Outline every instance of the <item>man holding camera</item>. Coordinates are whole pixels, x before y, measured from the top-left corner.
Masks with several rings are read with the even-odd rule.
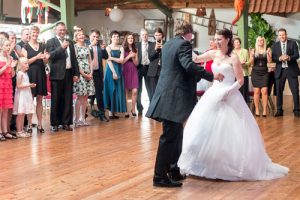
[[[161,56],[161,50],[163,46],[163,41],[164,35],[162,29],[159,27],[155,29],[155,31],[154,36],[156,41],[154,42],[149,44],[149,54],[148,54],[150,62],[147,74],[147,76],[149,80],[149,100],[151,101],[152,98],[157,84],[161,68],[160,60]]]
[[[92,115],[93,113],[94,102],[95,96],[97,101],[98,112],[95,116],[95,113],[94,116],[99,117],[100,121],[108,122],[109,120],[106,118],[105,113],[103,102],[103,70],[102,59],[106,59],[108,58],[108,54],[105,48],[105,44],[104,42],[100,40],[100,34],[99,30],[95,29],[92,29],[89,34],[90,42],[89,47],[91,55],[93,68],[93,77],[95,88],[95,95],[94,95],[90,97],[91,109]]]

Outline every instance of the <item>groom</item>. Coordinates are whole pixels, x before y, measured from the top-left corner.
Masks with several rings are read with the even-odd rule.
[[[154,176],[153,181],[153,185],[159,187],[179,187],[183,184],[179,181],[184,179],[186,176],[181,175],[177,162],[181,153],[183,133],[183,124],[191,113],[197,101],[196,92],[196,82],[203,78],[211,82],[214,78],[214,76],[198,66],[192,60],[192,46],[190,42],[192,38],[193,29],[191,24],[181,20],[176,27],[176,37],[168,41],[164,46],[162,50],[162,57],[161,61],[162,67],[161,72],[155,92],[148,109],[146,116],[155,120],[162,121],[163,125],[163,132],[160,137],[156,160]],[[221,79],[224,77],[220,74],[215,74],[215,79]]]

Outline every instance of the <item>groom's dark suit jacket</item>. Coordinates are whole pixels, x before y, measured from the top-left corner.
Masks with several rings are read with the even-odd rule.
[[[179,123],[183,123],[187,119],[194,107],[197,101],[196,90],[196,83],[202,78],[211,81],[213,80],[213,75],[197,65],[192,60],[192,47],[191,43],[185,40],[182,37],[178,36],[166,42],[162,50],[162,56],[161,63],[162,67],[158,83],[155,92],[148,109],[146,116],[158,120],[167,120]]]

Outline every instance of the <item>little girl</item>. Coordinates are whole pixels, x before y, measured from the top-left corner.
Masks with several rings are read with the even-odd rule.
[[[13,91],[12,78],[15,74],[13,69],[16,65],[16,61],[13,61],[12,57],[9,55],[10,47],[10,42],[6,39],[0,39],[0,141],[4,141],[7,139],[16,139],[16,137],[8,132],[8,109],[14,108],[13,107]]]
[[[36,84],[32,83],[29,82],[29,78],[27,72],[29,68],[28,59],[22,56],[19,60],[16,85],[16,90],[14,100],[14,105],[13,114],[18,116],[17,117],[16,121],[17,131],[17,136],[20,137],[28,137],[32,136],[28,133],[26,133],[22,130],[24,130],[24,118],[25,114],[26,114],[29,121],[31,121],[32,115],[34,112],[34,105],[32,93],[30,88],[36,86]]]

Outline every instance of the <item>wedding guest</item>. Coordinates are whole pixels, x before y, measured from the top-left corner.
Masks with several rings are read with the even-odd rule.
[[[251,103],[250,102],[249,91],[249,70],[250,64],[249,53],[247,49],[241,48],[241,39],[239,38],[234,38],[233,40],[234,44],[234,48],[233,53],[235,53],[239,58],[242,65],[244,77],[244,84],[241,86],[240,91],[242,94],[247,104]]]
[[[127,101],[129,98],[129,94],[131,91],[131,97],[130,99],[132,100],[131,107],[131,112],[132,116],[136,116],[136,111],[137,91],[139,85],[138,82],[138,73],[137,69],[138,61],[138,54],[137,49],[135,45],[134,36],[133,34],[127,34],[123,42],[124,53],[123,70],[124,83],[125,83],[126,96]]]
[[[27,58],[28,58],[29,66],[28,74],[30,82],[36,84],[36,87],[31,87],[33,97],[37,98],[36,99],[36,113],[38,122],[37,127],[39,133],[44,133],[45,131],[42,124],[43,111],[43,107],[42,102],[44,96],[47,96],[48,92],[47,91],[47,80],[46,76],[45,65],[48,61],[46,57],[47,54],[45,45],[38,41],[40,30],[37,26],[32,26],[30,29],[30,40],[27,44],[23,46],[22,51],[22,55]],[[27,132],[32,133],[32,120],[28,118],[28,123]]]
[[[155,38],[155,42],[150,43],[148,48],[149,54],[148,52],[150,62],[149,65],[149,67],[147,72],[147,76],[149,81],[149,94],[150,102],[152,98],[156,88],[160,73],[161,69],[161,61],[160,63],[161,55],[161,49],[163,48],[164,40],[164,34],[161,28],[159,27],[155,29],[154,38]]]
[[[35,87],[37,85],[34,83],[30,83],[29,78],[27,72],[29,68],[29,62],[27,58],[23,57],[19,58],[17,77],[16,91],[14,99],[14,103],[13,114],[18,116],[17,117],[16,121],[17,131],[17,136],[20,137],[29,137],[32,135],[29,133],[25,133],[24,130],[24,121],[25,115],[29,116],[26,118],[30,119],[32,118],[32,114],[35,113],[33,98],[31,90],[31,88]]]
[[[295,41],[287,40],[287,33],[285,29],[282,28],[278,30],[278,37],[279,41],[274,44],[272,48],[272,60],[276,63],[275,74],[276,88],[277,100],[276,104],[277,108],[277,112],[275,113],[275,117],[283,116],[283,93],[285,86],[286,79],[288,80],[291,92],[293,97],[294,107],[293,111],[295,117],[300,117],[299,104],[299,81],[298,83],[299,69],[297,61],[299,57],[299,52],[298,47]]]
[[[145,29],[141,29],[140,34],[141,40],[142,41],[138,43],[138,58],[139,62],[138,67],[138,83],[139,83],[137,99],[137,109],[140,115],[142,114],[143,110],[143,106],[141,100],[141,96],[143,88],[143,80],[144,78],[145,85],[149,100],[151,99],[150,96],[150,90],[151,92],[149,79],[147,76],[149,66],[150,62],[149,57],[149,47],[150,43],[148,40],[148,33]]]
[[[91,109],[91,113],[95,110],[94,107],[94,100],[96,96],[96,98],[98,111],[95,116],[99,117],[100,121],[108,122],[109,121],[105,115],[105,111],[103,101],[103,83],[104,71],[102,61],[102,59],[107,59],[108,57],[107,50],[106,52],[105,45],[106,47],[105,41],[101,41],[100,38],[100,34],[99,30],[95,29],[90,30],[89,39],[89,46],[92,60],[93,70],[93,77],[95,88],[95,95],[91,95],[90,98]]]
[[[27,28],[23,28],[21,31],[21,41],[17,43],[16,47],[16,51],[17,51],[19,57],[23,56],[22,53],[22,49],[24,46],[24,45],[28,44],[28,43],[30,40],[30,32],[29,28],[25,27]]]
[[[116,31],[112,31],[110,34],[111,40],[111,44],[106,47],[108,53],[108,57],[106,66],[106,70],[104,80],[104,107],[110,111],[109,114],[110,119],[116,119],[120,118],[115,113],[126,113],[126,102],[124,82],[122,74],[122,64],[124,60],[124,49],[119,43],[119,38],[120,34]]]
[[[251,79],[254,89],[254,96],[255,114],[256,116],[260,116],[259,111],[259,103],[260,95],[262,98],[262,103],[263,111],[262,116],[265,117],[267,116],[268,91],[268,78],[269,76],[267,63],[272,61],[270,49],[266,49],[266,42],[264,37],[258,36],[260,37],[257,37],[254,50],[250,52],[250,63],[251,63],[253,67],[252,68]]]
[[[12,78],[15,74],[13,68],[16,66],[17,62],[13,60],[11,56],[9,55],[10,49],[10,41],[5,38],[6,39],[0,39],[0,93],[0,141],[4,141],[7,139],[16,139],[16,137],[8,132],[8,110],[12,108],[13,108],[13,91]]]
[[[89,49],[85,44],[85,35],[83,30],[80,30],[75,32],[74,37],[75,43],[76,41],[75,47],[75,51],[79,68],[80,76],[78,82],[74,82],[74,92],[77,96],[76,102],[75,105],[75,115],[74,126],[77,127],[83,125],[83,126],[90,125],[86,122],[85,117],[86,109],[88,101],[88,97],[89,95],[93,95],[95,94],[95,90],[93,78],[93,69],[91,57]]]
[[[78,81],[79,74],[79,70],[73,43],[66,38],[66,25],[62,22],[57,22],[55,29],[55,37],[47,41],[46,50],[50,54],[47,54],[49,58],[50,73],[51,89],[51,106],[50,121],[52,128],[51,127],[52,132],[58,132],[58,126],[62,125],[63,129],[67,131],[71,131],[73,130],[71,126],[73,122],[73,83]]]
[[[19,59],[19,55],[16,49],[16,39],[17,41],[16,35],[14,32],[10,31],[8,32],[9,38],[9,40],[11,44],[10,51],[10,56],[14,59],[12,60],[17,60]],[[16,128],[16,116],[12,114],[12,109],[9,109],[8,112],[8,132],[12,133],[11,134],[16,136],[16,132],[15,134]],[[14,97],[16,85],[16,76],[14,76],[12,77],[13,91],[13,97]],[[16,74],[16,70],[14,67],[15,72]]]

